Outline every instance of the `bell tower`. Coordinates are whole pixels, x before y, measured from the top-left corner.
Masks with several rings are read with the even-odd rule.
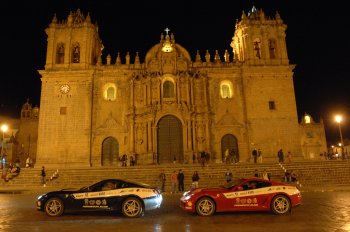
[[[276,12],[275,18],[268,18],[262,10],[257,10],[254,6],[249,12],[247,16],[243,10],[242,16],[240,21],[237,20],[235,27],[235,32],[231,44],[235,56],[234,58],[240,61],[243,61],[249,64],[262,65],[288,65],[289,63],[285,39],[286,35],[285,32],[287,27],[283,22],[278,12]]]
[[[86,166],[90,166],[91,144],[91,134],[94,82],[95,67],[101,63],[101,51],[103,46],[99,37],[97,25],[91,23],[90,15],[85,16],[78,10],[75,12],[71,12],[65,20],[60,21],[54,16],[52,21],[46,31],[48,37],[46,63],[44,70],[39,70],[41,77],[41,85],[40,114],[38,130],[38,145],[36,161],[37,165],[53,166],[57,165]]]
[[[70,12],[67,19],[59,23],[55,15],[52,21],[48,28],[45,30],[48,37],[47,52],[45,70],[53,69],[88,69],[90,65],[95,65],[98,61],[103,46],[98,33],[98,26],[91,23],[91,20],[89,14],[85,17],[79,9],[75,12]]]

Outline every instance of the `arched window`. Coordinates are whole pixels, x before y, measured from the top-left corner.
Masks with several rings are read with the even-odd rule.
[[[103,90],[103,98],[107,101],[115,101],[116,99],[116,85],[113,83],[108,83],[104,85]]]
[[[115,98],[115,91],[114,87],[109,87],[107,90],[107,100],[114,100]]]
[[[226,99],[227,98],[232,98],[233,94],[233,89],[231,81],[225,80],[226,81],[222,81],[220,87],[220,91],[221,97]]]
[[[274,39],[269,39],[269,53],[270,59],[275,59],[276,57],[276,40]]]
[[[225,84],[226,85],[222,85],[222,97],[225,98],[229,98],[230,96],[230,90],[229,86]]]
[[[56,63],[59,64],[63,64],[64,62],[64,45],[63,43],[59,43],[57,44],[56,55]]]
[[[174,96],[174,86],[173,82],[169,81],[165,81],[163,85],[163,97],[166,98],[173,98]]]
[[[74,43],[72,49],[72,63],[80,63],[80,47],[79,43]]]

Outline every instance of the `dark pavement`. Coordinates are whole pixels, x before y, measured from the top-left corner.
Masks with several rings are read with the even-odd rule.
[[[35,203],[37,196],[42,193],[53,189],[41,187],[37,189],[15,189],[6,192],[3,188],[0,197],[0,232],[10,232],[43,231],[48,232],[63,231],[61,232],[76,231],[88,232],[97,231],[127,231],[127,232],[138,231],[171,232],[184,231],[188,232],[197,231],[201,232],[212,231],[279,231],[313,231],[318,232],[325,231],[330,231],[341,232],[350,231],[350,191],[340,191],[340,189],[331,191],[316,191],[302,192],[303,200],[303,205],[293,209],[291,214],[278,216],[268,212],[238,213],[220,213],[210,217],[202,217],[184,212],[179,207],[180,194],[172,195],[164,193],[164,201],[161,208],[153,211],[146,212],[144,217],[134,219],[124,218],[122,215],[110,213],[88,214],[71,214],[56,218],[46,216],[44,212],[37,211],[35,207]]]

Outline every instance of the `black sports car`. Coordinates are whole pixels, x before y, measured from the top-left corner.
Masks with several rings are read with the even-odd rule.
[[[117,179],[105,179],[88,187],[84,187],[78,190],[71,190],[65,189],[58,191],[49,192],[38,197],[37,202],[37,209],[41,211],[45,211],[48,216],[59,216],[64,213],[71,212],[96,211],[121,211],[126,217],[138,217],[143,215],[145,211],[159,208],[162,202],[162,194],[155,188],[153,188],[146,184],[123,180]]]

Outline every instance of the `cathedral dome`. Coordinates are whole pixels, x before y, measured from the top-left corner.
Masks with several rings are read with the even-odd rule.
[[[161,34],[161,38],[160,43],[154,45],[151,49],[150,48],[146,54],[145,61],[146,66],[149,66],[150,63],[155,60],[162,60],[162,58],[166,56],[169,57],[176,59],[179,57],[187,63],[189,64],[191,61],[191,57],[188,51],[183,47],[175,42],[174,36],[173,34],[169,35],[168,34],[169,29],[165,29],[167,33],[165,38],[163,34]]]

